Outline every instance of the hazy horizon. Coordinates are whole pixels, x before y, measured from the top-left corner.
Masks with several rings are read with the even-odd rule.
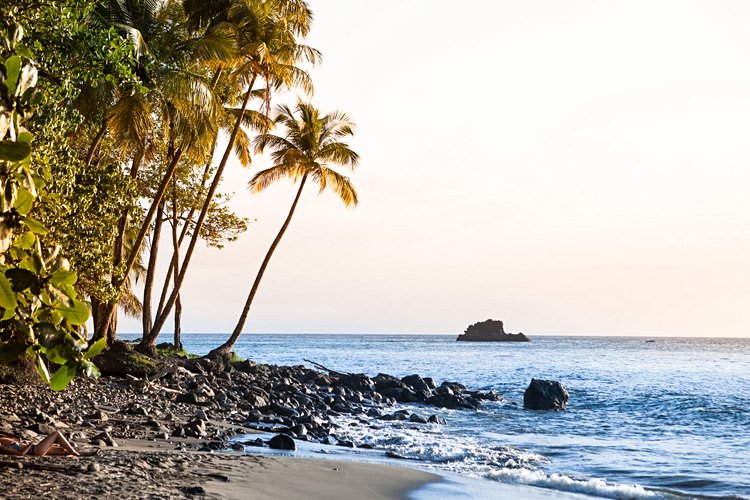
[[[247,332],[462,332],[469,324],[489,318],[503,319],[507,331],[556,335],[750,337],[750,319],[745,312],[750,301],[750,167],[750,30],[750,3],[735,1],[580,1],[484,2],[462,8],[448,2],[420,0],[395,4],[310,1],[317,17],[307,43],[323,51],[324,63],[312,72],[316,93],[312,101],[323,111],[342,109],[359,124],[351,147],[362,155],[362,165],[350,177],[359,191],[361,206],[349,211],[331,194],[308,190],[268,269],[246,324]],[[291,204],[295,189],[285,181],[260,194],[249,195],[245,183],[268,160],[258,157],[251,169],[229,164],[222,190],[237,192],[230,206],[253,221],[247,232],[221,251],[202,248],[195,256],[183,290],[183,331],[232,331],[260,262]],[[120,330],[138,332],[141,321],[120,314]],[[172,324],[167,323],[161,340],[167,340]]]

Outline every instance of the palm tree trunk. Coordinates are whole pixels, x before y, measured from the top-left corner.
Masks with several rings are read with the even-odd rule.
[[[225,151],[221,161],[216,171],[194,229],[190,242],[183,260],[182,266],[169,297],[162,312],[156,319],[150,337],[156,338],[164,324],[166,319],[175,303],[186,274],[188,267],[196,245],[199,238],[201,229],[207,215],[211,202],[221,180],[222,175],[231,153],[244,116],[245,111],[249,102],[256,77],[255,75],[251,81],[244,98],[240,112],[237,117]]]
[[[162,312],[173,273],[175,272],[175,261],[177,258],[177,254],[173,252],[173,256],[170,260],[170,264],[160,296],[159,304],[157,308],[156,316],[158,317]],[[206,184],[209,179],[209,173],[214,150],[217,142],[215,137],[213,144],[210,157],[206,164],[202,177],[201,186],[198,194],[195,200],[201,200],[207,187]],[[185,219],[185,223],[180,233],[176,252],[178,252],[185,238],[197,208],[193,205]]]
[[[113,315],[116,315],[117,301],[112,302],[100,302],[96,308],[99,321],[94,321],[94,329],[93,342],[102,338],[112,339],[116,337],[116,332],[108,331],[114,322],[116,327],[116,320],[113,322]],[[115,269],[121,264],[124,251],[124,241],[129,215],[129,211],[125,208],[117,224],[117,232],[114,243],[113,254],[113,269]],[[130,177],[134,179],[136,178],[145,154],[143,150],[140,150],[133,159],[131,165]],[[116,277],[113,275],[111,279],[113,286],[116,286]]]
[[[85,161],[85,165],[90,165],[93,159],[93,157],[106,132],[107,128],[107,124],[106,119],[102,121],[102,124],[89,149]]]
[[[263,260],[252,286],[237,324],[231,336],[224,344],[210,352],[206,357],[213,357],[228,358],[229,355],[240,335],[245,324],[251,306],[263,276],[272,256],[285,233],[291,221],[299,201],[307,178],[307,173],[302,178],[301,183],[288,215],[279,232],[273,241]]]
[[[152,297],[159,246],[161,231],[164,220],[164,203],[162,202],[158,208],[152,234],[152,238],[148,265],[144,288],[142,316],[143,334],[144,338],[150,332],[152,325]]]
[[[173,189],[172,229],[172,241],[174,250],[173,265],[175,270],[174,277],[176,283],[179,270],[179,248],[180,244],[177,233],[177,226],[178,222],[177,211],[177,196],[176,189]],[[174,325],[174,341],[173,343],[176,349],[182,350],[181,335],[181,319],[182,307],[180,295],[178,294],[175,304]]]
[[[155,195],[145,219],[142,223],[139,233],[133,243],[132,248],[124,267],[119,276],[114,276],[112,280],[113,287],[118,290],[127,277],[135,261],[146,234],[154,218],[156,210],[159,205],[176,169],[183,152],[183,148],[178,148],[173,154],[172,162],[170,164]],[[119,244],[116,241],[115,256],[117,261],[121,262],[122,250],[122,243],[127,222],[126,213],[121,219],[121,223],[118,236]],[[115,312],[116,306],[109,312],[110,318],[105,324],[112,325],[111,317]],[[110,333],[106,336],[110,338]],[[119,259],[118,256],[118,247],[119,249]]]

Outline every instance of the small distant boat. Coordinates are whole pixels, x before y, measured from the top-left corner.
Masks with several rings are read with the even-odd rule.
[[[649,343],[654,343],[657,341],[655,340],[647,340],[644,342]]]

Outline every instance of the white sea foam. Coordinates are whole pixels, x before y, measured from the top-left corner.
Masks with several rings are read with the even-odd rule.
[[[599,478],[594,478],[583,480],[574,479],[568,476],[555,473],[549,475],[540,470],[523,469],[501,469],[490,472],[486,475],[490,478],[509,483],[515,483],[578,493],[583,493],[605,498],[634,500],[639,499],[661,499],[669,497],[656,492],[647,490],[639,485],[628,485],[610,484]]]
[[[336,430],[339,436],[390,451],[402,457],[419,461],[441,470],[468,476],[490,479],[509,484],[516,484],[607,498],[635,500],[646,499],[666,499],[668,495],[648,490],[639,485],[611,484],[600,478],[577,479],[558,473],[549,474],[538,467],[549,462],[544,457],[508,446],[488,447],[475,437],[443,434],[439,426],[416,426],[407,422],[373,422],[377,428],[373,429],[354,418],[342,417],[336,421],[341,426]]]

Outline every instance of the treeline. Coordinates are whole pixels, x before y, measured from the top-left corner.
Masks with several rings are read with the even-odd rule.
[[[288,227],[306,183],[334,191],[346,205],[357,204],[357,195],[348,178],[330,167],[356,167],[359,158],[345,141],[354,132],[350,117],[340,112],[321,114],[308,100],[314,85],[306,69],[320,62],[320,52],[304,43],[314,17],[308,3],[296,0],[61,0],[0,0],[0,177],[3,207],[0,216],[0,358],[6,362],[25,353],[34,359],[40,375],[56,389],[64,387],[80,369],[93,376],[98,373],[91,359],[116,340],[118,310],[142,319],[143,335],[137,349],[153,355],[155,343],[170,316],[174,318],[174,344],[180,349],[181,292],[197,245],[222,246],[247,229],[247,220],[229,210],[218,189],[230,157],[249,167],[255,154],[269,153],[273,166],[254,174],[249,187],[256,192],[282,178],[299,182],[288,216],[262,262],[231,336],[210,355],[227,359],[241,331],[269,260]],[[286,89],[306,96],[294,107],[273,104],[274,98]],[[169,254],[169,268],[157,273],[157,256]],[[142,297],[133,291],[136,280],[144,284]],[[93,332],[84,331],[89,314],[93,320]]]

